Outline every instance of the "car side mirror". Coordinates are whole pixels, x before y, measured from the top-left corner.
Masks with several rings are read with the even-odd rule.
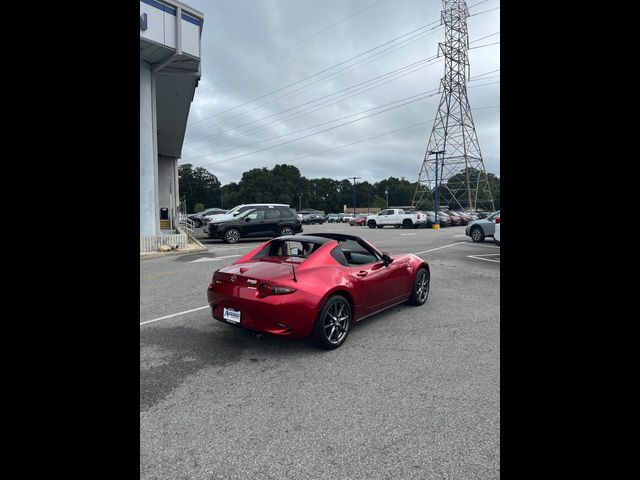
[[[246,217],[245,220],[245,222],[249,222],[251,219],[248,217]]]
[[[382,258],[384,266],[388,267],[393,261],[393,258],[389,255],[387,253],[383,253],[383,257]]]

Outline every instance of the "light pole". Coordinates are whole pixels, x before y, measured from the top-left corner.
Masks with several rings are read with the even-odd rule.
[[[297,196],[299,196],[299,207],[298,212],[301,211],[301,199],[303,194],[301,193]]]
[[[224,202],[223,197],[223,187],[221,184],[220,189],[220,197],[221,207],[219,208],[223,209],[224,208],[223,205]]]
[[[428,155],[436,154],[435,167],[435,216],[434,223],[432,227],[434,229],[439,229],[440,227],[438,219],[438,210],[439,206],[438,205],[439,195],[438,172],[438,154],[443,154],[446,152],[443,150],[439,151],[428,151]]]
[[[389,189],[385,189],[385,192],[387,204],[387,210],[389,207],[388,190]]]
[[[368,187],[367,190],[367,215],[370,215],[370,191]]]
[[[353,197],[353,208],[354,218],[356,214],[356,179],[362,178],[360,177],[350,177],[348,178],[352,178],[354,182]]]

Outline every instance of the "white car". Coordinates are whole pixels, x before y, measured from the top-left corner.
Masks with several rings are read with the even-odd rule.
[[[250,209],[253,209],[257,207],[265,206],[276,207],[276,206],[283,207],[289,207],[289,204],[265,203],[256,203],[254,204],[242,204],[235,207],[227,211],[225,214],[221,215],[206,216],[202,217],[207,221],[210,222],[215,219],[216,222],[224,221],[232,219],[238,215]]]

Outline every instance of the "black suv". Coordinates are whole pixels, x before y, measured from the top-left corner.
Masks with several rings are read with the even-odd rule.
[[[250,237],[277,237],[302,232],[302,225],[293,208],[280,206],[260,206],[246,211],[230,220],[218,222],[214,220],[208,224],[209,237],[222,239],[228,243],[237,243],[241,238]]]

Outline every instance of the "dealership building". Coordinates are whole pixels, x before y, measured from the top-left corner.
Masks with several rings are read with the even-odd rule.
[[[176,234],[177,217],[179,213],[178,164],[182,149],[190,107],[201,75],[201,35],[203,23],[203,14],[184,4],[173,0],[140,0],[140,237],[146,239]]]

